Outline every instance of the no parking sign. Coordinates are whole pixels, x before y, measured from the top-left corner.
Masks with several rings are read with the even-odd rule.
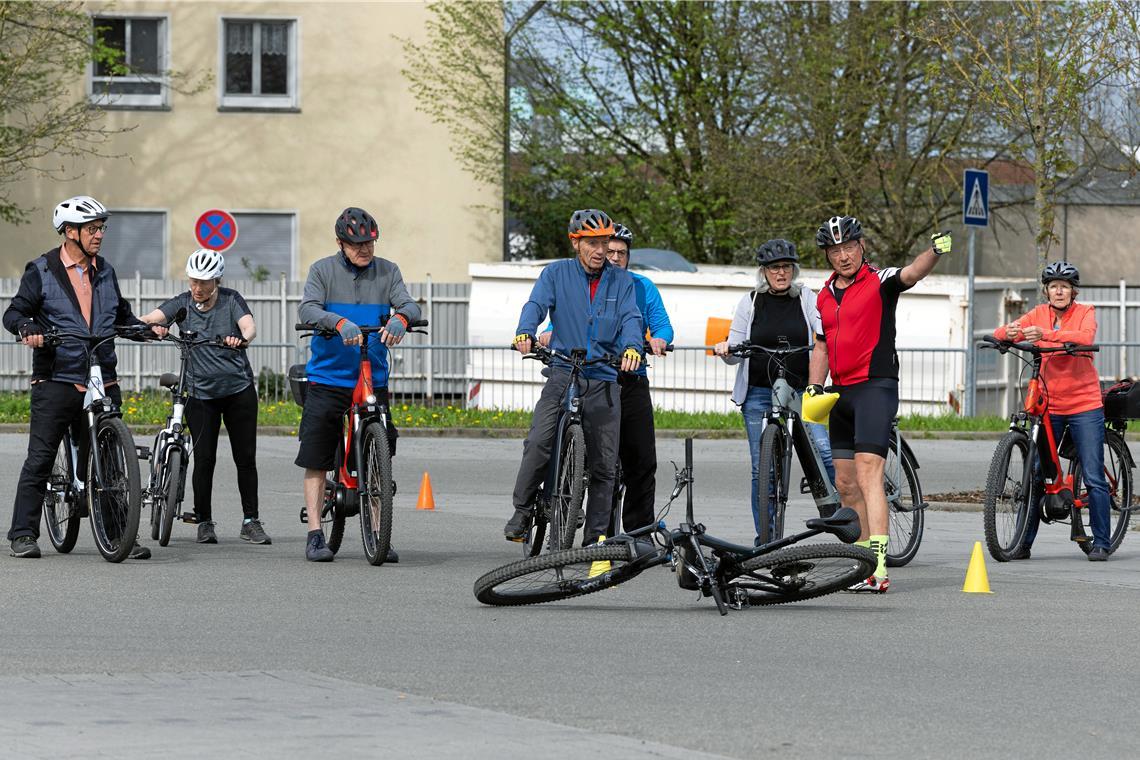
[[[230,213],[219,209],[212,209],[203,213],[198,219],[195,225],[195,237],[201,247],[219,251],[224,251],[233,245],[238,235],[238,226],[236,221]]]

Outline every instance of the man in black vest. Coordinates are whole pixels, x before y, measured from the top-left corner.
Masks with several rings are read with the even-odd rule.
[[[27,264],[17,293],[3,315],[3,326],[33,350],[31,413],[28,452],[17,486],[11,528],[7,536],[13,557],[37,558],[41,555],[37,543],[44,496],[57,451],[66,430],[73,425],[85,426],[83,407],[88,371],[84,348],[71,342],[53,348],[44,346],[43,330],[50,328],[99,335],[109,334],[115,325],[142,324],[122,296],[113,267],[98,254],[110,214],[102,204],[89,196],[79,196],[62,201],[53,212],[53,227],[64,237],[63,244]],[[121,393],[116,377],[117,358],[111,341],[97,351],[107,394],[118,407],[121,403]],[[150,551],[137,543],[129,556],[134,559],[149,559]],[[165,327],[151,326],[157,335],[165,334]]]

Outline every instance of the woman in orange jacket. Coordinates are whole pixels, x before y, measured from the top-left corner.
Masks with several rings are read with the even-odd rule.
[[[1088,554],[1089,561],[1105,561],[1110,553],[1110,506],[1107,482],[1104,475],[1105,419],[1098,375],[1090,354],[1055,353],[1043,357],[1041,373],[1048,389],[1050,415],[1055,439],[1059,441],[1066,426],[1075,445],[1089,497],[1090,522],[1093,535],[1093,547]],[[1097,326],[1094,306],[1075,303],[1079,290],[1079,270],[1067,262],[1054,262],[1045,267],[1041,277],[1047,301],[1016,320],[995,330],[994,336],[1000,340],[1025,341],[1045,347],[1056,347],[1064,343],[1091,344],[1095,341]],[[1035,503],[1022,545],[1012,559],[1027,559],[1039,525],[1039,505]]]

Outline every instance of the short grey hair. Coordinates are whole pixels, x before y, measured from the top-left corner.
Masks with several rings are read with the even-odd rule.
[[[800,268],[797,262],[792,262],[793,271],[792,272],[791,284],[788,291],[788,296],[794,298],[799,297],[802,287],[797,281],[800,274]],[[760,265],[757,271],[757,280],[756,293],[763,294],[770,291],[770,286],[764,273],[765,265]]]

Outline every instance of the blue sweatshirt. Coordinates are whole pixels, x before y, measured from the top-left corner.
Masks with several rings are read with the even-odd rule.
[[[620,355],[626,348],[634,348],[640,352],[643,344],[643,328],[637,302],[633,278],[629,272],[605,261],[594,298],[590,299],[590,279],[576,257],[554,262],[544,268],[521,312],[516,334],[535,334],[538,326],[549,314],[554,331],[550,347],[567,355],[573,348],[586,348],[588,360],[607,355]],[[584,369],[583,374],[587,378],[616,381],[617,370],[606,365],[595,365]]]

